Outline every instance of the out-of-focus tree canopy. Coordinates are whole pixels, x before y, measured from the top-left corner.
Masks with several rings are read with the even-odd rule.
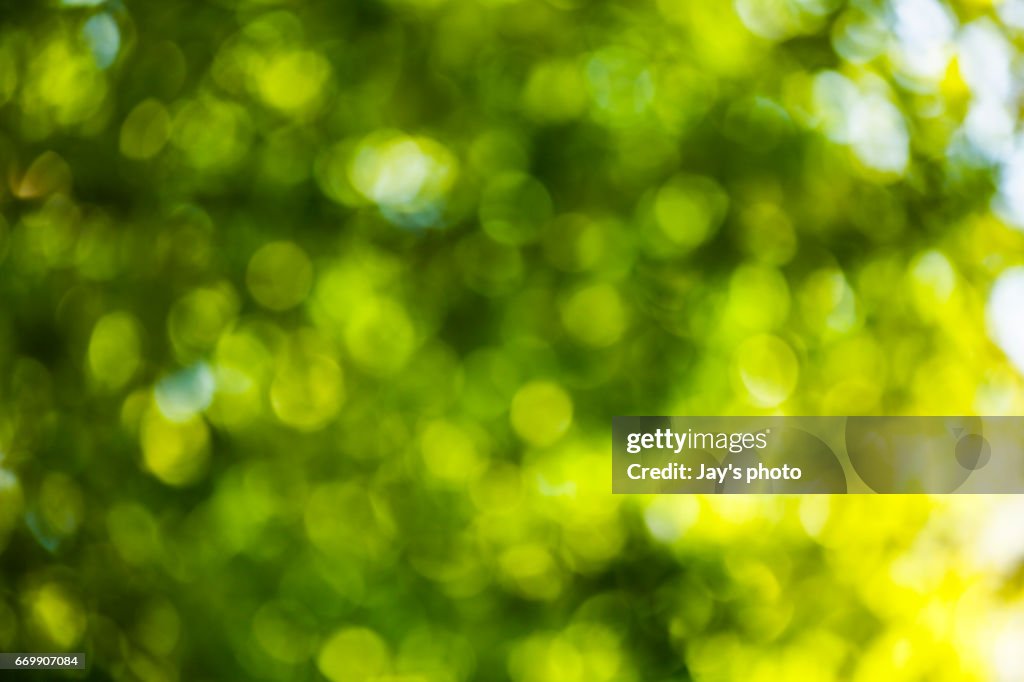
[[[1024,409],[1024,139],[1019,134],[1024,1],[608,0],[211,0],[193,3],[84,0],[41,3],[0,0],[0,651],[87,651],[90,679],[572,682],[720,680],[1022,680],[1020,505],[987,499],[622,497],[610,495],[610,418],[617,414],[1015,414]]]

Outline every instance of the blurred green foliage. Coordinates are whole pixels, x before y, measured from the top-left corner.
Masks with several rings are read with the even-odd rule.
[[[1020,414],[1024,363],[1024,165],[1018,133],[1021,0],[855,0],[638,0],[416,0],[19,3],[3,0],[0,19],[0,651],[88,651],[91,679],[400,681],[1021,680],[1020,504],[997,499],[613,497],[610,493],[610,417],[617,414]]]

